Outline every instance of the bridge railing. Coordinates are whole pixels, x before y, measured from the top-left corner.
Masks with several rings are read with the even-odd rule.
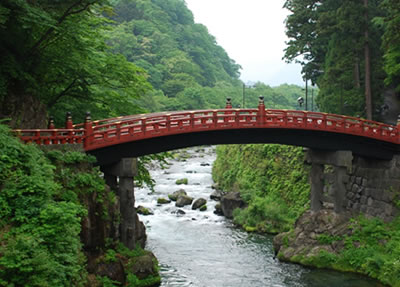
[[[14,130],[13,132],[25,143],[35,143],[39,145],[44,145],[67,144],[80,144],[84,142],[85,134],[85,129],[25,129],[23,130]]]
[[[233,109],[229,100],[225,109],[172,112],[166,112],[128,116],[106,119],[98,121],[91,121],[90,114],[87,115],[84,123],[73,125],[71,116],[67,113],[65,129],[54,129],[54,122],[50,120],[48,129],[36,130],[17,130],[13,131],[25,142],[34,142],[38,144],[51,144],[84,143],[85,150],[90,150],[125,142],[173,134],[205,131],[210,130],[264,128],[299,129],[324,131],[349,134],[373,138],[379,140],[399,144],[399,126],[394,126],[353,117],[315,112],[290,110],[270,109],[265,108],[263,98],[260,97],[258,109]]]

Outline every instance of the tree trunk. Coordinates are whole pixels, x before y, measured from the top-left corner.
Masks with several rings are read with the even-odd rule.
[[[369,36],[369,32],[368,25],[369,21],[368,12],[368,0],[364,0],[365,15],[365,43],[364,47],[365,55],[365,90],[366,112],[366,116],[368,120],[372,120],[372,101],[371,80],[371,61],[370,57]]]
[[[354,82],[355,88],[360,89],[361,86],[360,81],[360,61],[358,55],[355,59],[354,72]]]
[[[39,101],[40,100],[31,95],[27,94],[22,91],[11,91],[9,90],[7,95],[1,99],[0,106],[0,119],[6,119],[5,123],[9,125],[12,128],[26,129],[35,128],[46,128],[47,124],[47,119],[46,106]]]

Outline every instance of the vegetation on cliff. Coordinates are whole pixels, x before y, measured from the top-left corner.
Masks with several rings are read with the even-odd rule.
[[[309,198],[308,169],[304,164],[304,154],[301,148],[281,145],[234,145],[217,147],[217,158],[213,166],[213,180],[218,183],[218,187],[227,192],[234,191],[239,191],[243,199],[248,203],[248,207],[242,210],[238,209],[234,212],[234,221],[243,226],[246,230],[251,231],[275,233],[289,230],[293,225],[295,221],[309,206]]]
[[[297,222],[294,230],[280,234],[275,239],[275,245],[279,246],[278,258],[282,260],[320,268],[328,268],[341,271],[362,273],[391,286],[400,286],[400,217],[389,223],[385,223],[377,218],[367,218],[363,215],[350,219],[342,215],[333,214],[333,211],[324,210],[316,214],[308,213]]]
[[[101,253],[114,248],[117,254],[122,253],[117,249],[118,243],[111,238],[107,239],[99,230],[83,232],[88,217],[92,216],[91,228],[99,227],[103,230],[109,230],[117,217],[113,209],[116,199],[114,193],[106,189],[98,169],[91,166],[95,159],[80,152],[42,151],[33,145],[25,145],[9,134],[8,128],[0,125],[0,254],[0,286],[83,286],[87,284],[90,273],[86,270],[87,256],[91,256],[93,241],[84,238],[89,235],[96,239],[96,253]],[[122,254],[128,263],[136,261],[129,254]],[[128,286],[150,286],[139,281]],[[127,270],[126,278],[135,278]]]

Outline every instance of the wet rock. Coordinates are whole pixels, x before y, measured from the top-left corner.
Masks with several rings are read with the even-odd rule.
[[[218,183],[213,183],[215,184],[212,184],[211,188],[214,189],[218,190]]]
[[[212,192],[210,196],[211,199],[213,200],[220,201],[222,197],[224,194],[223,192],[219,190],[216,190]]]
[[[317,255],[322,250],[332,253],[339,253],[344,247],[344,238],[351,233],[350,222],[351,213],[344,213],[338,214],[329,209],[324,209],[317,212],[307,211],[297,220],[294,230],[278,234],[274,239],[273,243],[274,249],[279,259],[286,261],[290,261],[292,257],[298,255],[307,257]]]
[[[167,204],[171,203],[171,200],[163,198],[158,198],[157,201],[158,204]]]
[[[221,209],[221,204],[219,203],[215,205],[215,207],[214,214],[219,215],[223,216],[221,215],[223,215],[222,207]]]
[[[204,166],[210,166],[210,164],[208,163],[202,163],[199,165]]]
[[[198,209],[207,203],[207,200],[203,198],[199,198],[195,200],[192,206],[192,210],[194,210]]]
[[[109,278],[114,281],[120,282],[122,284],[126,283],[125,282],[125,275],[124,268],[122,264],[118,259],[116,262],[104,262],[96,265],[96,269],[94,270],[94,274],[101,277],[105,276]]]
[[[207,209],[207,205],[202,205],[199,210],[202,211],[206,211]]]
[[[176,180],[175,184],[176,183],[178,185],[183,185],[181,184],[187,185],[188,183],[188,179],[187,178],[184,178]]]
[[[175,206],[179,207],[183,207],[187,205],[191,205],[193,201],[193,198],[186,195],[182,195],[180,196],[179,196],[176,202]]]
[[[242,198],[241,200],[240,193],[238,192],[232,192],[222,196],[221,201],[221,208],[224,216],[228,218],[233,218],[233,211],[237,208],[243,208],[247,205],[246,204]]]
[[[168,195],[168,198],[173,201],[177,201],[178,197],[182,195],[187,195],[186,191],[184,189],[180,189],[176,191],[171,194]]]
[[[154,215],[154,212],[149,208],[147,208],[143,206],[138,206],[136,209],[137,213],[143,215],[147,216],[148,215]]]
[[[150,252],[148,253],[150,254],[143,255],[135,258],[131,267],[130,268],[131,272],[136,275],[135,276],[141,280],[151,276],[157,276],[158,274],[157,268],[156,265],[156,259],[154,255]]]
[[[178,210],[175,210],[170,213],[175,214],[178,216],[181,216],[186,214],[186,212],[180,209],[176,209]]]

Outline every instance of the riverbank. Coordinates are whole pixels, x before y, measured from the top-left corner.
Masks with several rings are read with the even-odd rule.
[[[233,222],[213,213],[217,201],[211,200],[209,196],[213,193],[211,172],[212,164],[215,159],[214,148],[209,147],[177,151],[176,156],[165,166],[152,168],[150,172],[155,181],[155,192],[147,188],[136,189],[135,194],[137,204],[143,206],[152,211],[153,215],[140,215],[141,220],[146,224],[148,237],[147,246],[157,257],[160,263],[160,272],[162,279],[162,286],[168,286],[181,287],[185,286],[208,287],[230,286],[234,287],[251,286],[257,287],[272,286],[297,287],[318,287],[323,286],[352,287],[356,286],[373,287],[380,286],[373,280],[369,280],[353,274],[344,274],[330,271],[305,268],[300,265],[283,263],[274,258],[273,239],[271,235],[248,233],[237,227]],[[179,189],[184,189],[189,197],[207,199],[207,211],[193,210],[191,205],[177,207],[174,201],[164,204],[158,204],[157,199],[162,198],[167,199],[170,194]],[[187,184],[177,184],[177,180],[187,178]]]
[[[355,217],[349,214],[337,215],[330,208],[317,213],[308,212],[309,206],[308,166],[304,166],[304,156],[299,148],[268,145],[220,146],[217,151],[218,156],[213,171],[213,176],[218,184],[224,191],[239,192],[248,205],[247,209],[237,210],[234,214],[234,221],[248,231],[275,233],[280,233],[275,240],[275,247],[279,260],[298,263],[308,266],[360,273],[378,279],[382,282],[394,286],[400,286],[400,233],[399,218],[387,224],[376,218]]]

